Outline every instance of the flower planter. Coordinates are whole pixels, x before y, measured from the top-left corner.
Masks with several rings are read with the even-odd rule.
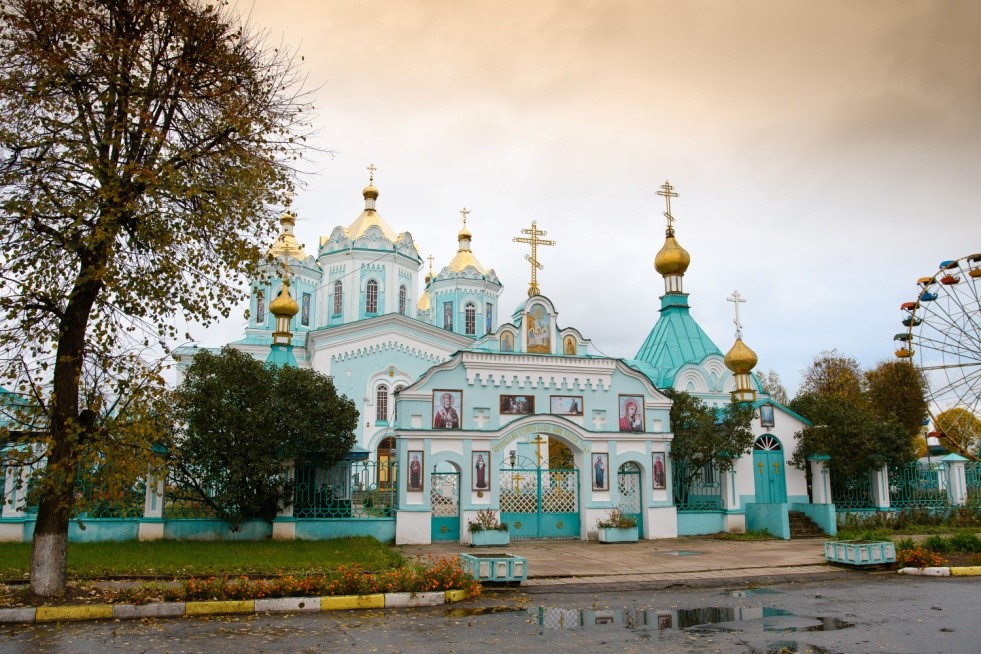
[[[504,553],[492,553],[470,554],[460,553],[461,565],[464,573],[483,583],[487,582],[496,583],[519,583],[527,579],[527,558]]]
[[[484,530],[470,532],[471,538],[471,547],[496,547],[508,545],[510,542],[510,536],[508,530]]]
[[[638,527],[619,528],[605,527],[598,527],[599,542],[610,543],[638,542]]]
[[[825,557],[828,562],[859,566],[868,565],[877,565],[896,562],[896,555],[895,544],[890,541],[873,542],[869,541],[825,541]]]

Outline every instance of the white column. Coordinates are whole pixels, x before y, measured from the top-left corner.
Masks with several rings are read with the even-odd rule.
[[[161,476],[148,471],[146,483],[145,496],[144,515],[138,527],[138,541],[144,541],[160,540],[164,538],[164,524],[163,513],[166,471]]]
[[[890,508],[889,486],[888,471],[887,466],[882,466],[881,468],[870,472],[872,476],[872,483],[873,501],[877,509],[882,510]]]
[[[965,462],[968,460],[958,454],[950,454],[942,458],[944,465],[946,477],[946,484],[949,501],[952,506],[965,506],[968,498]]]
[[[809,458],[811,474],[812,492],[811,502],[814,504],[833,504],[830,485],[829,461],[830,457],[826,455],[816,455]]]
[[[7,518],[20,518],[24,516],[23,509],[23,491],[27,488],[28,466],[9,466],[4,469],[5,473],[3,481],[4,487],[4,501],[0,511],[0,517]]]
[[[295,540],[296,526],[293,509],[295,502],[295,463],[291,461],[284,465],[289,481],[293,488],[293,500],[287,505],[280,504],[272,526],[272,538],[275,540]]]

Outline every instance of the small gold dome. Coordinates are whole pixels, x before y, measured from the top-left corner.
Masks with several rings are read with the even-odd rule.
[[[458,235],[458,239],[472,239],[472,234],[465,223]]]
[[[421,296],[417,304],[417,309],[420,311],[429,311],[431,307],[431,301],[430,294],[426,290]]]
[[[363,196],[365,200],[375,200],[379,197],[379,192],[377,188],[371,183],[363,189]]]
[[[289,285],[288,281],[284,281],[281,293],[269,304],[269,309],[272,314],[278,317],[293,317],[299,312],[299,308],[298,304],[291,296],[289,292]]]
[[[752,350],[743,342],[741,338],[737,338],[732,347],[724,358],[725,365],[733,372],[737,374],[744,373],[748,373],[754,368],[758,361],[756,353]]]
[[[655,257],[654,262],[655,268],[658,273],[662,275],[683,275],[686,271],[690,263],[690,255],[677,241],[674,236],[673,231],[670,231],[666,237],[664,245]]]

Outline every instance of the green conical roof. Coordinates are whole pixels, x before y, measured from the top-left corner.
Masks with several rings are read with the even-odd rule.
[[[633,360],[628,363],[646,375],[658,388],[670,388],[679,369],[686,364],[699,364],[708,356],[714,354],[723,356],[722,352],[707,335],[690,314],[687,301],[688,295],[680,293],[669,293],[661,298],[662,307],[660,311],[661,315]]]

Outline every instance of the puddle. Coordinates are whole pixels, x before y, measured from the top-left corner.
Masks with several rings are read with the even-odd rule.
[[[753,589],[727,590],[722,593],[724,595],[737,598],[749,598],[764,595],[771,595],[780,594],[780,591],[764,588],[755,588]]]
[[[705,607],[693,609],[666,610],[648,609],[620,609],[588,610],[553,607],[533,607],[526,609],[535,622],[545,629],[582,629],[602,627],[617,627],[658,631],[671,629],[704,632],[768,631],[773,632],[791,632],[832,631],[853,626],[837,618],[798,616],[781,609],[760,606],[735,608],[723,607]],[[811,649],[798,650],[786,646],[786,652],[819,652]]]
[[[795,641],[779,641],[767,645],[766,654],[828,654],[829,650],[819,646],[805,643],[798,643]]]
[[[704,554],[704,552],[678,550],[680,551],[667,551],[661,553],[663,554],[673,556],[695,556]]]
[[[445,610],[444,615],[448,617],[465,617],[494,614],[498,613],[517,612],[526,611],[523,607],[501,606],[490,606],[488,607],[466,608],[454,608]]]

